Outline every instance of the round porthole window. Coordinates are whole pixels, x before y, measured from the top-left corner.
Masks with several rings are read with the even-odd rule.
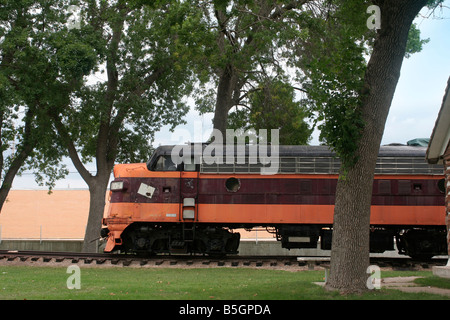
[[[232,192],[236,192],[239,190],[240,186],[240,180],[236,178],[232,177],[227,179],[225,184],[227,191]]]

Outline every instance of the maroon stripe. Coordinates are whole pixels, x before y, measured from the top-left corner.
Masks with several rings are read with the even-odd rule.
[[[198,188],[198,203],[211,204],[299,204],[334,205],[337,179],[288,179],[278,178],[256,179],[240,178],[240,189],[236,192],[229,192],[226,188],[226,179],[183,179],[184,186],[180,191],[180,180],[175,178],[126,178],[129,182],[129,188],[125,192],[112,192],[111,202],[154,203],[180,203],[180,197],[192,197],[196,188]],[[409,206],[444,206],[445,198],[437,187],[437,180],[413,179],[409,180],[374,180],[372,205]],[[155,192],[151,198],[146,197],[137,193],[142,182],[155,188]],[[181,194],[190,190],[191,194]]]

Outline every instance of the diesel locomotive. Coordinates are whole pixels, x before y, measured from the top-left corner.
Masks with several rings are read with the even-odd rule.
[[[109,208],[103,220],[102,236],[107,239],[105,253],[114,251],[142,253],[190,252],[213,255],[234,254],[238,252],[240,236],[236,229],[264,228],[273,233],[283,248],[312,248],[331,249],[334,203],[340,161],[327,146],[279,146],[276,158],[272,158],[270,163],[254,156],[254,149],[248,146],[221,161],[206,161],[202,156],[208,145],[191,145],[184,146],[161,146],[157,148],[148,163],[132,164],[119,164],[114,167],[114,179],[110,185],[110,195]],[[445,218],[444,174],[442,165],[429,165],[425,160],[426,148],[409,146],[381,146],[379,153],[373,185],[370,228],[370,251],[379,253],[397,248],[400,254],[421,258],[447,253]],[[174,147],[184,151],[183,161],[174,161]],[[268,166],[278,169],[274,174],[260,174]]]

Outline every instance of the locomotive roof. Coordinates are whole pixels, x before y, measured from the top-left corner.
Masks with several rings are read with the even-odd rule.
[[[330,147],[326,146],[293,145],[279,145],[279,156],[303,156],[307,155],[314,156],[333,156],[334,154]],[[426,147],[401,145],[386,145],[380,147],[379,156],[409,156],[407,157],[416,156],[418,157],[425,156]],[[154,154],[158,156],[163,155],[170,155],[174,147],[177,146],[181,148],[190,148],[193,156],[201,155],[208,144],[201,144],[201,148],[199,148],[199,144],[191,144],[189,145],[166,145],[157,147]],[[250,145],[245,145],[245,154],[247,155],[252,153],[252,149]],[[224,154],[227,154],[227,146],[223,144]],[[270,155],[270,145],[266,147]],[[241,145],[235,145],[235,148],[243,146]],[[199,153],[200,149],[202,153]]]
[[[280,157],[294,157],[298,156],[321,157],[332,157],[336,154],[327,146],[292,145],[280,145],[278,149]],[[425,162],[426,147],[401,145],[386,145],[380,147],[379,153],[379,157],[423,157]],[[197,157],[202,155],[204,150],[209,144],[188,144],[186,145],[166,145],[157,147],[149,162],[149,164],[154,162],[160,155],[171,155],[173,148],[177,146],[180,150],[190,150],[192,156]],[[245,147],[245,156],[253,155],[255,151],[258,152],[258,148],[255,148],[255,145],[251,146],[247,145],[235,145],[235,148],[240,147]],[[223,151],[224,155],[228,154],[234,150],[227,150],[226,145],[223,145]],[[270,157],[270,144],[267,148],[267,153]],[[181,151],[179,156],[183,155]]]
[[[278,154],[270,154],[270,146],[266,147],[269,154],[264,151],[258,154],[258,145],[237,145],[234,150],[227,150],[226,146],[223,146],[223,157],[237,155],[236,161],[232,163],[204,162],[200,167],[200,171],[204,173],[251,173],[260,172],[262,167],[268,164],[260,161],[255,164],[239,161],[238,158],[258,157],[269,161],[271,167],[273,160],[278,168],[278,173],[311,174],[338,174],[340,166],[340,161],[328,146],[310,146],[304,145],[300,146],[280,145],[278,149]],[[402,145],[395,144],[380,147],[375,174],[443,174],[442,166],[428,164],[425,157],[426,147],[420,146]],[[218,146],[203,144],[160,146],[155,151],[147,165],[148,169],[154,168],[160,156],[171,156],[173,151],[181,157],[186,157],[182,152],[189,152],[188,157],[194,157],[196,163],[205,156],[215,156],[214,152]],[[236,148],[241,146],[241,150]]]

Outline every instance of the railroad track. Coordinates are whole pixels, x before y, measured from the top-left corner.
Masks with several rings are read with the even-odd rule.
[[[218,258],[199,255],[160,255],[149,257],[141,257],[133,255],[117,254],[113,255],[109,254],[96,253],[54,252],[28,251],[5,251],[0,250],[0,266],[11,265],[45,266],[66,267],[74,264],[85,267],[135,267],[139,268],[150,267],[201,268],[228,267],[247,267],[276,269],[296,271],[305,270],[311,270],[329,267],[329,257],[313,257],[279,256],[230,256]],[[430,270],[434,266],[442,266],[446,264],[447,259],[434,259],[427,261],[418,261],[406,258],[371,258],[371,264],[377,265],[383,268],[391,268],[395,270]]]
[[[271,256],[253,257],[234,256],[217,258],[213,257],[207,257],[200,255],[161,255],[153,256],[149,258],[132,255],[118,254],[114,255],[108,254],[98,254],[63,252],[16,251],[0,251],[0,265],[31,265],[64,266],[72,264],[87,266],[151,267],[255,267],[290,268],[288,267],[303,265],[297,262],[296,257],[277,257]]]

